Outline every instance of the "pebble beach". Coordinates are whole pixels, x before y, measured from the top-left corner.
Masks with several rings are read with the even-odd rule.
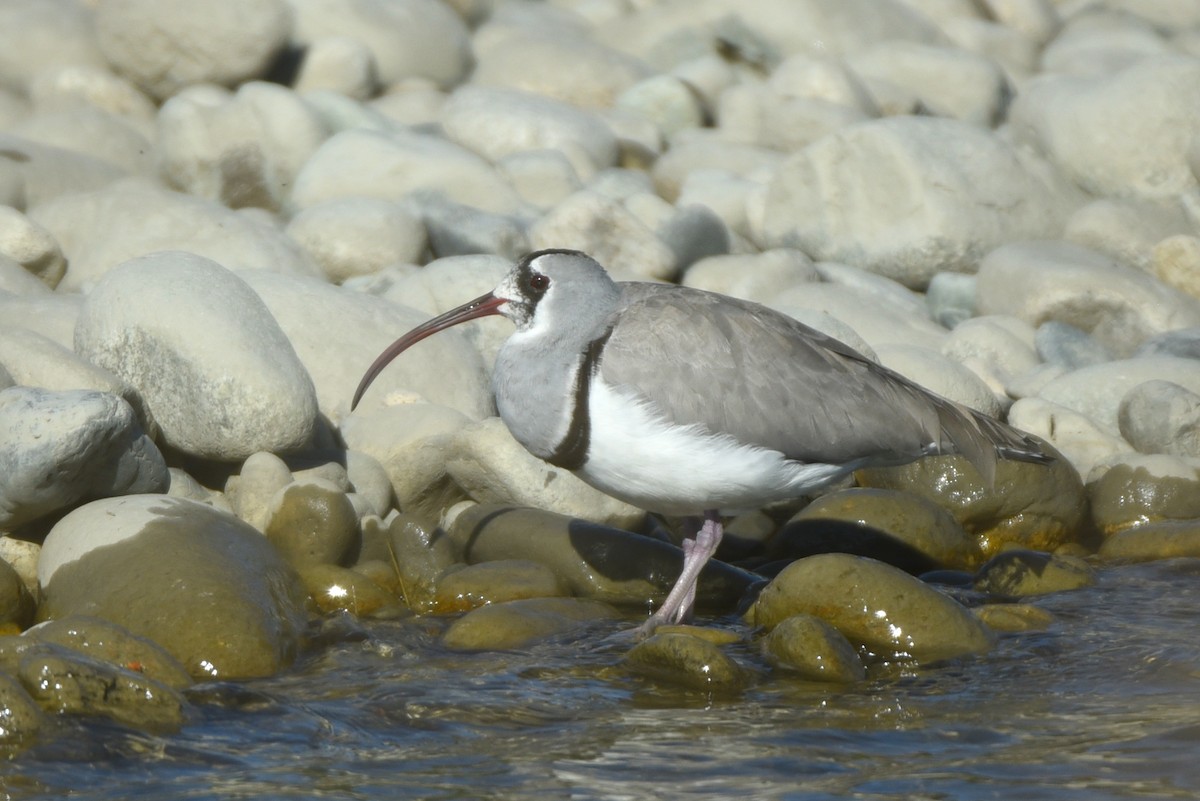
[[[1200,778],[1185,756],[1200,709],[1197,573],[1200,569],[1200,4],[1163,0],[0,0],[0,759],[0,799],[31,799],[90,788],[129,798],[118,767],[135,763],[162,797],[529,797],[994,798],[1059,784],[1041,798],[1195,798]],[[1056,457],[1049,465],[1003,460],[989,483],[958,454],[863,470],[821,494],[729,517],[726,542],[701,576],[694,622],[631,636],[679,574],[683,520],[646,514],[524,451],[496,415],[489,374],[512,323],[496,317],[439,333],[390,363],[352,412],[353,389],[376,356],[411,327],[493,289],[523,254],[548,247],[586,251],[619,280],[669,282],[753,301],[790,315],[939,394],[1036,435]],[[677,753],[695,739],[697,769],[628,749],[641,739]],[[1090,740],[1062,740],[1075,717],[1088,716]],[[1104,777],[1086,771],[1115,753]]]

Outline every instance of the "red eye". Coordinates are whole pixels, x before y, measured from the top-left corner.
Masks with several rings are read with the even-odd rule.
[[[536,291],[541,292],[545,291],[551,283],[549,277],[543,274],[535,273],[530,276],[529,283],[530,288]]]

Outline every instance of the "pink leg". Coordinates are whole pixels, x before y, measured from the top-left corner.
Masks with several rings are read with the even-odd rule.
[[[684,561],[681,573],[665,601],[638,630],[644,633],[649,633],[658,626],[666,622],[678,623],[690,618],[695,599],[697,579],[701,571],[717,550],[723,535],[723,528],[717,510],[705,511],[705,520],[694,539],[686,539],[683,543]]]

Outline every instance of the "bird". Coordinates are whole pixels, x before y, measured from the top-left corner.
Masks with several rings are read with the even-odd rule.
[[[498,350],[491,378],[496,410],[515,439],[534,456],[572,473],[602,492],[655,514],[703,518],[696,532],[682,541],[683,561],[680,575],[663,602],[639,628],[645,632],[691,619],[699,573],[717,550],[723,535],[723,517],[811,494],[863,467],[904,464],[930,454],[962,453],[991,487],[999,458],[1046,464],[1054,459],[1038,441],[1008,425],[934,393],[829,336],[765,306],[720,294],[672,284],[615,281],[595,259],[575,249],[544,249],[524,255],[491,292],[419,325],[386,348],[364,374],[350,403],[353,411],[377,375],[403,351],[443,329],[490,315],[503,315],[516,327]]]

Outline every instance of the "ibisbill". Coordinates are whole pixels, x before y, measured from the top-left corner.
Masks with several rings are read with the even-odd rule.
[[[768,307],[714,293],[671,285],[614,281],[597,261],[579,251],[552,249],[522,257],[495,290],[416,327],[387,348],[368,369],[354,394],[352,409],[385,366],[411,346],[445,328],[489,315],[504,315],[516,328],[499,350],[491,379],[498,413],[517,441],[534,455],[577,476],[607,494],[651,512],[704,517],[697,532],[683,542],[684,561],[678,581],[642,629],[689,618],[694,604],[697,578],[722,541],[722,516],[809,494],[866,466],[902,464],[931,454],[962,453],[991,486],[999,458],[1045,463],[1053,459],[1036,440],[1005,424],[931,392],[830,337]]]

